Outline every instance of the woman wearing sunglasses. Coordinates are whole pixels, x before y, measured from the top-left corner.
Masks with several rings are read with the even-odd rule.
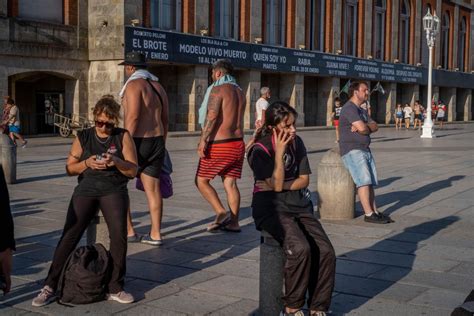
[[[108,286],[108,299],[117,301],[121,303],[131,303],[135,300],[132,295],[123,290],[126,267],[127,239],[126,223],[127,209],[129,202],[127,187],[127,182],[137,174],[137,157],[133,140],[128,131],[117,127],[120,115],[120,105],[109,95],[101,98],[95,106],[93,112],[95,123],[94,127],[79,132],[72,145],[67,161],[66,170],[68,175],[73,176],[78,175],[78,184],[75,188],[71,199],[62,236],[57,246],[45,284],[38,296],[32,302],[32,306],[43,306],[53,301],[61,273],[66,260],[76,247],[86,229],[94,217],[98,208],[102,211],[109,230],[112,265],[111,277]]]

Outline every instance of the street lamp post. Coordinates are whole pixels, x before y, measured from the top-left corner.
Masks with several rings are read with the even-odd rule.
[[[427,116],[424,122],[423,126],[423,130],[421,138],[431,138],[435,137],[434,133],[432,116],[431,113],[432,108],[431,104],[432,94],[432,67],[433,49],[435,45],[435,39],[439,31],[440,21],[435,12],[432,16],[429,8],[427,14],[423,18],[423,26],[426,33],[427,43],[429,50],[428,78],[428,84],[427,107]]]

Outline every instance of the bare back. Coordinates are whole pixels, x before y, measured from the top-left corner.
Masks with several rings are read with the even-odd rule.
[[[220,86],[214,87],[212,92],[217,94],[222,100],[221,110],[217,118],[216,125],[213,131],[209,136],[209,140],[219,140],[237,138],[243,138],[243,122],[246,103],[244,94],[241,88],[232,84],[225,84]]]
[[[168,128],[168,99],[164,88],[157,81],[149,81],[160,94],[162,101],[150,84],[145,79],[137,79],[128,83],[126,89],[122,104],[124,108],[124,127],[130,132],[133,137],[141,137],[145,138],[149,137],[166,136]]]

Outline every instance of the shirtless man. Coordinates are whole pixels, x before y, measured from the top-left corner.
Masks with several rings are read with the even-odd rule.
[[[415,100],[414,111],[414,125],[413,129],[417,129],[416,128],[418,122],[418,128],[420,131],[423,115],[423,110],[419,100],[417,100],[416,102]]]
[[[240,232],[240,227],[238,222],[240,203],[240,193],[236,182],[241,176],[245,150],[245,145],[243,139],[243,122],[245,107],[245,97],[240,87],[235,83],[235,79],[231,75],[233,68],[229,60],[218,60],[212,66],[212,78],[214,82],[208,99],[206,117],[197,151],[200,158],[195,183],[204,198],[210,203],[216,214],[215,221],[207,227],[207,231],[214,232],[220,229],[232,232]],[[221,176],[226,193],[228,203],[231,213],[229,218],[224,206],[210,183],[216,176]]]
[[[127,54],[125,61],[120,64],[125,66],[125,73],[128,78],[120,94],[124,111],[124,126],[133,137],[137,151],[139,168],[138,173],[143,184],[148,202],[151,220],[151,229],[149,234],[139,238],[134,230],[129,207],[127,225],[128,233],[128,241],[136,241],[157,246],[163,243],[161,234],[162,206],[163,202],[160,190],[159,177],[165,154],[165,143],[168,130],[168,100],[167,95],[157,78],[146,70],[146,62],[143,54],[132,52]]]

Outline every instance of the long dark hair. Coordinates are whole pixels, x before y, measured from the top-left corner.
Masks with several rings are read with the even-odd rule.
[[[285,102],[281,101],[275,101],[266,109],[265,114],[265,121],[262,127],[257,130],[255,137],[255,142],[267,135],[272,133],[272,127],[274,127],[284,120],[290,115],[294,115],[296,121],[298,115],[295,109]]]

